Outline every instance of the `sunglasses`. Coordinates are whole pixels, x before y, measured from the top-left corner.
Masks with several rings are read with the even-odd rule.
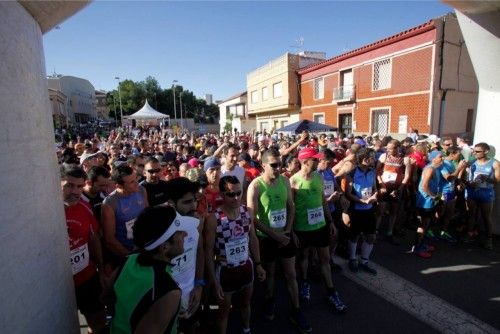
[[[156,174],[162,171],[160,170],[162,169],[148,169],[147,172],[151,174]]]
[[[484,151],[479,150],[475,150],[472,152],[477,153],[484,153]]]
[[[138,164],[137,166],[140,168],[144,168],[145,166],[145,164]]]
[[[449,143],[444,143],[441,145],[446,146],[450,146],[453,144]]]
[[[269,166],[274,169],[279,168],[281,165],[282,164],[278,162],[276,163],[270,163]]]
[[[226,192],[224,193],[226,197],[239,197],[242,193],[242,191],[238,191],[236,192]]]

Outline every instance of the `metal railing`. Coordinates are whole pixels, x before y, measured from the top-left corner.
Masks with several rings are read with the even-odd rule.
[[[333,89],[333,95],[334,101],[340,102],[353,101],[355,97],[355,85],[345,85],[347,86],[342,86]]]

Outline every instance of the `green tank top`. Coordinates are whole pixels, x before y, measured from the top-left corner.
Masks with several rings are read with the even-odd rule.
[[[287,212],[286,208],[287,200],[287,188],[285,183],[284,176],[280,175],[275,185],[268,185],[260,176],[257,181],[259,192],[258,211],[257,209],[256,217],[261,223],[273,229],[280,231],[284,231],[287,221]],[[263,237],[268,237],[268,235],[257,229],[257,235]]]
[[[314,231],[320,229],[326,225],[323,208],[323,189],[321,177],[317,172],[313,172],[309,180],[304,179],[299,172],[292,176],[293,183],[296,184],[294,203],[295,203],[295,213],[294,230],[299,231]]]
[[[168,271],[168,266],[165,262],[157,261],[151,266],[143,266],[137,263],[138,254],[133,254],[128,257],[114,285],[114,291],[116,296],[115,309],[115,313],[111,325],[111,334],[133,333],[142,318],[153,304],[159,299],[172,290],[180,290]],[[177,313],[170,323],[165,333],[172,334],[177,334],[177,325],[179,306],[178,307]]]

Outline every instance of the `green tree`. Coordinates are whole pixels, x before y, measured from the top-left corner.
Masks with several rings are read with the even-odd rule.
[[[170,116],[174,118],[173,88],[162,89],[157,80],[151,76],[147,76],[144,81],[136,82],[128,79],[120,82],[119,85],[122,103],[123,115],[129,115],[135,112],[143,106],[146,99],[147,98],[150,105],[158,111]],[[213,104],[207,105],[206,100],[196,98],[193,92],[179,85],[175,87],[175,98],[177,117],[180,118],[180,102],[182,93],[182,104],[183,118],[194,118],[195,122],[212,123],[218,118],[219,111],[217,105]],[[110,117],[114,118],[116,109],[117,118],[120,119],[119,93],[117,89],[108,92],[106,100],[110,113]]]

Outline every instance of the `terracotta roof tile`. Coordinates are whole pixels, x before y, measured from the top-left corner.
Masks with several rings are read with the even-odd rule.
[[[394,35],[375,42],[350,51],[315,64],[307,66],[302,68],[297,71],[299,75],[305,74],[312,71],[329,65],[337,62],[366,52],[383,46],[389,44],[391,44],[404,38],[407,38],[427,31],[435,28],[434,20],[430,20],[427,22]]]

